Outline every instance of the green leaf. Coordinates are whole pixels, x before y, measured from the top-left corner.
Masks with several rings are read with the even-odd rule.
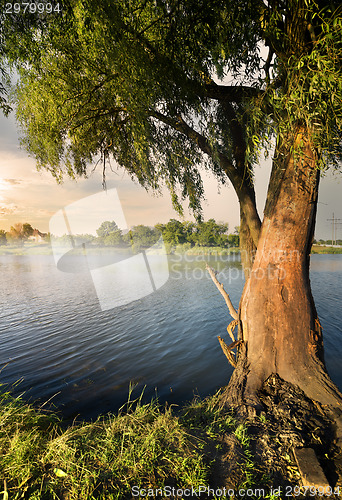
[[[68,475],[67,473],[62,470],[58,468],[54,468],[54,472],[56,476],[61,478],[63,477],[67,477]]]

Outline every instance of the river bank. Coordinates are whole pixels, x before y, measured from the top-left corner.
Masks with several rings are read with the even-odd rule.
[[[91,423],[77,423],[67,426],[54,414],[41,407],[37,408],[24,402],[19,398],[12,398],[9,393],[3,393],[0,402],[0,479],[3,486],[3,498],[49,498],[89,500],[94,499],[124,499],[133,497],[135,489],[144,492],[167,488],[187,489],[209,486],[211,480],[213,455],[221,448],[220,435],[228,432],[240,450],[241,473],[240,487],[251,487],[258,476],[249,449],[249,439],[246,433],[246,427],[236,423],[231,414],[217,409],[218,394],[204,401],[195,401],[177,413],[169,406],[160,406],[156,400],[144,405],[138,400],[129,402],[115,415],[109,414]]]
[[[203,400],[197,399],[182,407],[161,406],[156,400],[143,405],[141,399],[130,401],[116,414],[107,414],[90,423],[74,422],[68,425],[43,405],[38,408],[6,393],[0,396],[0,477],[3,499],[42,499],[79,500],[122,500],[147,497],[191,498],[270,499],[301,498],[301,477],[294,456],[294,447],[314,448],[329,481],[331,494],[336,495],[340,488],[340,471],[334,465],[335,451],[332,426],[317,407],[293,386],[271,377],[260,394],[265,411],[254,413],[230,409],[222,405],[222,390]],[[300,402],[304,418],[296,422],[295,415],[297,410],[294,402]],[[317,489],[318,497],[324,494]]]
[[[173,246],[166,244],[164,249],[162,249],[163,253],[165,252],[169,255],[177,254],[184,255],[221,255],[223,256],[240,253],[238,247],[225,248],[221,247],[212,247],[196,246],[192,247],[188,244]],[[0,255],[52,255],[53,253],[50,243],[36,243],[26,242],[22,245],[6,245],[0,246]],[[99,246],[91,245],[86,248],[87,254],[91,255],[104,254],[114,252],[126,253],[130,252],[131,247],[122,247],[118,248],[110,246]],[[84,250],[82,246],[78,246],[72,252],[76,255],[80,255],[84,254]],[[152,252],[158,253],[158,248],[154,248]],[[68,246],[65,251],[70,251]]]
[[[312,254],[342,254],[342,247],[333,246],[317,245],[313,245],[311,251]]]
[[[192,489],[201,491],[201,498],[216,498],[204,488],[215,488],[216,496],[220,496],[227,491],[226,498],[243,498],[242,490],[249,491],[249,498],[277,498],[269,492],[274,484],[274,472],[283,467],[289,481],[297,478],[295,465],[288,456],[285,467],[280,456],[278,464],[274,464],[273,470],[267,469],[253,451],[253,437],[249,432],[250,423],[235,419],[232,412],[218,406],[220,393],[204,400],[196,400],[182,409],[159,405],[157,401],[142,405],[140,400],[128,402],[116,415],[111,414],[101,417],[92,423],[77,423],[67,426],[54,414],[42,407],[37,408],[24,402],[19,398],[12,398],[9,393],[3,393],[0,402],[1,425],[0,430],[0,479],[3,486],[3,498],[56,498],[68,500],[115,499],[127,499],[137,496],[152,496],[156,490],[162,491],[164,496],[187,498]],[[267,427],[266,416],[258,419],[259,431]],[[250,494],[262,487],[263,493]]]

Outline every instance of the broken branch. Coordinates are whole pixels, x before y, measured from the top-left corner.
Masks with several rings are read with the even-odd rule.
[[[240,320],[234,319],[227,327],[227,331],[229,335],[233,341],[234,342],[235,342],[235,338],[233,332],[234,328],[238,325],[239,321]]]
[[[226,303],[229,310],[230,314],[234,319],[234,320],[238,320],[238,314],[233,305],[228,294],[225,290],[222,284],[217,280],[216,276],[217,272],[206,264],[206,268],[208,271],[213,281],[223,297],[224,297]]]
[[[228,346],[220,336],[218,336],[218,339],[221,347],[230,364],[235,368],[236,366],[236,361],[232,353],[231,354],[232,349],[233,349],[238,346],[243,342],[240,341],[236,341],[231,344]]]

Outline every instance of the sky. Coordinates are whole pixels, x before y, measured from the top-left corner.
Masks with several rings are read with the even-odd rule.
[[[75,181],[66,178],[59,186],[49,172],[37,172],[35,161],[20,145],[18,128],[13,114],[7,118],[0,116],[0,229],[9,230],[12,225],[19,222],[27,222],[42,232],[48,232],[50,219],[56,214],[70,212],[70,207],[85,207],[89,201],[83,200],[87,197],[98,194],[100,198],[92,197],[90,206],[104,206],[104,220],[114,220],[117,213],[117,200],[112,189],[116,189],[126,223],[128,227],[140,224],[149,225],[166,222],[171,218],[181,219],[172,207],[168,191],[164,189],[161,196],[155,196],[131,180],[128,174],[122,168],[114,168],[114,172],[107,171],[107,194],[102,191],[102,175],[100,167],[86,179]],[[229,231],[234,233],[234,228],[239,225],[239,208],[236,194],[231,185],[218,186],[217,179],[204,172],[204,181],[206,200],[203,204],[204,219],[214,218],[217,222],[229,222]],[[332,239],[332,224],[326,219],[331,219],[333,214],[342,221],[342,175],[329,173],[321,180],[316,231],[316,239]],[[260,215],[262,216],[272,159],[262,160],[255,171],[257,202]],[[82,223],[82,232],[94,233],[93,224],[89,216],[92,210],[83,210]],[[184,203],[184,220],[193,220]],[[337,238],[342,238],[342,224],[337,227]],[[99,204],[96,200],[103,200]]]

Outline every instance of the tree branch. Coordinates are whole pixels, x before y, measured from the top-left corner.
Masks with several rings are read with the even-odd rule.
[[[235,358],[231,352],[232,350],[242,344],[242,341],[236,341],[234,342],[228,346],[220,336],[218,336],[218,339],[221,347],[230,364],[235,368],[237,363]]]
[[[182,117],[178,116],[176,118],[172,118],[157,111],[150,111],[150,116],[154,117],[182,133],[196,144],[202,151],[212,158],[217,156],[223,169],[232,183],[237,192],[243,181],[233,164],[223,153],[214,150],[205,136],[195,130],[184,121]]]
[[[196,131],[185,122],[182,117],[178,116],[174,118],[165,115],[155,110],[150,110],[150,116],[156,118],[166,124],[179,131],[191,140],[205,153],[212,158],[217,157],[223,170],[231,181],[236,192],[243,211],[250,229],[250,233],[255,244],[257,246],[261,226],[261,222],[256,208],[254,191],[251,187],[247,185],[245,175],[244,169],[237,169],[229,159],[222,153],[213,148],[205,136]]]
[[[227,331],[233,342],[236,340],[234,336],[233,331],[238,324],[239,324],[239,320],[238,319],[234,319],[227,327]]]
[[[263,68],[265,72],[267,84],[268,83],[269,85],[270,81],[270,68],[272,60],[274,53],[274,51],[272,47],[269,47],[269,50],[267,58],[265,64]]]
[[[230,315],[235,319],[233,320],[238,320],[238,313],[235,309],[232,303],[228,294],[225,290],[222,284],[217,280],[216,276],[217,272],[213,269],[207,264],[206,263],[206,268],[208,271],[213,281],[223,297],[224,298],[230,313]]]
[[[150,116],[154,117],[178,131],[182,133],[187,137],[197,144],[198,147],[205,153],[212,157],[214,153],[213,149],[206,138],[203,135],[196,131],[191,127],[179,116],[172,118],[154,110],[150,112]],[[230,165],[231,169],[234,170],[233,164]]]
[[[80,109],[75,113],[72,115],[68,123],[68,128],[69,126],[70,128],[70,132],[74,132],[75,130],[81,126],[82,126],[87,122],[91,120],[95,120],[99,118],[104,116],[116,114],[116,117],[120,111],[126,111],[122,108],[113,108],[105,111],[101,112],[100,112],[94,115],[88,116],[83,117],[81,120],[72,127],[71,128],[70,125],[72,120],[79,114],[81,110]],[[129,120],[129,116],[115,123],[117,126],[121,126],[126,124]],[[96,111],[94,110],[88,110],[91,111]]]

